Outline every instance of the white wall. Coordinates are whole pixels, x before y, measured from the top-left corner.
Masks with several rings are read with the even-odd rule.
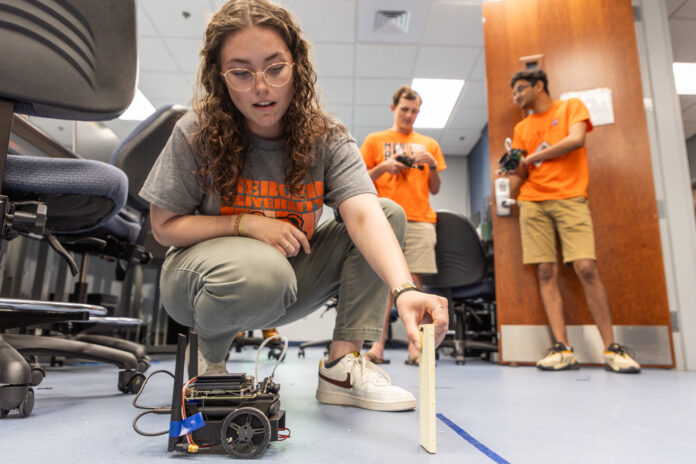
[[[468,217],[470,213],[468,158],[464,156],[445,156],[445,160],[447,165],[447,169],[441,172],[442,183],[440,192],[436,195],[431,197],[431,205],[434,210],[445,209],[457,212]]]
[[[691,184],[681,110],[675,88],[672,67],[672,49],[667,16],[664,2],[657,0],[634,0],[633,4],[639,7],[640,13],[635,25],[637,37],[653,168],[669,304],[673,322],[673,336],[677,368],[696,371],[696,259],[696,230],[691,192]]]

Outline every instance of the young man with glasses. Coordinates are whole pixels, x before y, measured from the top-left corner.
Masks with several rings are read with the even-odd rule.
[[[199,335],[199,370],[202,375],[226,372],[225,358],[235,335],[240,331],[279,326],[302,319],[338,294],[337,317],[328,358],[319,363],[316,399],[321,402],[388,411],[414,409],[416,402],[411,392],[397,386],[375,365],[359,355],[364,340],[380,338],[384,302],[390,289],[411,341],[419,341],[419,322],[434,322],[437,344],[445,337],[448,321],[447,300],[406,287],[410,276],[400,245],[406,224],[402,209],[392,201],[378,199],[355,143],[345,127],[320,109],[315,87],[316,76],[309,58],[309,46],[289,12],[265,0],[233,0],[223,5],[208,24],[201,53],[200,86],[193,110],[179,120],[139,194],[150,203],[153,234],[162,245],[171,246],[162,268],[161,295],[166,311],[180,324],[194,328]],[[324,203],[339,210],[344,223],[332,219],[317,227]]]
[[[605,347],[604,356],[606,369],[614,372],[627,373],[640,373],[640,365],[626,352],[625,348],[614,341],[609,301],[596,264],[593,229],[588,203],[587,189],[589,178],[585,141],[586,133],[593,129],[588,110],[579,99],[552,100],[549,94],[547,75],[542,69],[515,72],[510,83],[513,90],[513,102],[529,114],[515,126],[512,147],[525,150],[528,154],[513,173],[522,180],[518,201],[520,212],[520,227],[524,264],[536,264],[541,299],[554,339],[554,344],[545,357],[536,363],[539,369],[552,371],[578,368],[578,364],[573,350],[568,343],[561,295],[558,281],[556,232],[560,238],[564,264],[573,267],[582,285],[589,310],[598,328]]]
[[[437,141],[413,130],[422,102],[420,95],[408,86],[404,85],[395,92],[390,108],[394,116],[393,127],[385,131],[373,133],[367,136],[361,147],[361,152],[370,176],[376,187],[379,196],[393,200],[403,207],[408,221],[404,246],[404,252],[412,278],[411,285],[421,289],[423,275],[438,273],[435,256],[436,233],[435,228],[436,214],[430,206],[429,197],[438,193],[441,185],[440,171],[446,168],[445,160]],[[366,354],[374,363],[386,363],[384,356],[385,335],[387,331],[392,304],[388,300],[381,341],[374,343]],[[409,355],[406,364],[418,366],[419,348],[410,342],[408,349]]]

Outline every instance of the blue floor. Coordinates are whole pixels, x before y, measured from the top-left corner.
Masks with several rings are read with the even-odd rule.
[[[292,435],[288,441],[270,443],[261,461],[289,463],[464,463],[468,464],[517,463],[696,463],[696,373],[649,369],[638,375],[617,375],[596,367],[564,372],[541,372],[532,367],[506,367],[475,360],[458,367],[451,358],[441,357],[437,369],[437,453],[431,456],[419,446],[418,412],[384,413],[339,406],[321,405],[314,399],[321,348],[307,350],[306,358],[297,358],[297,348],[290,348],[286,361],[277,368],[275,379],[281,386],[281,400]],[[109,365],[76,365],[47,369],[48,375],[36,391],[36,405],[31,417],[22,419],[15,412],[0,421],[1,462],[56,462],[69,459],[70,464],[120,462],[147,463],[183,461],[190,462],[229,462],[226,454],[211,452],[187,455],[166,452],[168,436],[144,437],[133,431],[131,423],[139,411],[132,406],[133,396],[117,392],[117,369]],[[397,350],[386,352],[393,361],[384,367],[395,383],[417,394],[419,369],[402,364],[407,352]],[[149,382],[140,403],[161,407],[171,402],[172,379],[166,375],[157,375]],[[253,375],[255,350],[249,348],[232,354],[228,369]],[[138,424],[149,432],[168,429],[168,416],[148,416]],[[160,357],[149,370],[173,369],[173,357]],[[263,355],[258,371],[261,377],[269,374],[274,364]]]

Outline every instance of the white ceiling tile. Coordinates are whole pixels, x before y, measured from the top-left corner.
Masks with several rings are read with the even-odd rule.
[[[446,157],[464,157],[469,155],[475,145],[475,142],[464,142],[454,145],[442,145],[441,149]]]
[[[185,100],[191,98],[193,90],[187,79],[180,73],[169,73],[141,72],[138,86],[145,96],[151,100],[160,100],[181,101],[182,97]]]
[[[178,66],[181,71],[187,72],[195,74],[198,70],[201,61],[200,54],[203,44],[202,39],[196,38],[166,38],[166,43]]]
[[[358,78],[355,83],[355,103],[359,105],[374,105],[376,106],[383,105],[388,109],[394,94],[403,84],[410,84],[410,80],[404,79],[380,79]]]
[[[358,44],[356,50],[356,75],[360,77],[382,77],[389,78],[411,76],[418,47],[409,45],[388,45],[366,44]]]
[[[472,47],[429,46],[421,46],[418,52],[414,73],[414,77],[421,78],[462,79],[467,79],[473,69],[479,54],[480,54],[480,49]]]
[[[340,104],[347,104],[352,105],[354,99],[353,86],[353,79],[347,78],[335,78],[322,76],[318,78],[319,93],[321,97],[321,101],[331,105]]]
[[[186,0],[140,0],[142,5],[153,25],[155,30],[164,37],[188,37],[199,38],[203,37],[208,21],[214,12],[209,3],[205,2]]]
[[[487,123],[487,108],[471,108],[458,105],[449,121],[448,126],[450,128],[455,128],[459,129],[466,128],[470,129],[481,128]]]
[[[138,42],[138,50],[139,72],[155,71],[164,72],[168,71],[179,72],[179,67],[174,58],[165,44],[165,42],[159,37],[141,37]]]
[[[152,36],[157,36],[158,34],[151,22],[148,15],[143,7],[143,1],[136,2],[138,6],[137,13],[137,33],[139,38],[143,37]]]
[[[443,129],[428,128],[424,128],[420,129],[420,128],[416,131],[421,134],[432,138],[439,142],[441,136],[443,132]]]
[[[468,155],[471,150],[480,137],[481,133],[481,129],[446,129],[440,138],[441,147],[446,154],[451,155]]]
[[[696,19],[696,1],[692,0],[681,1],[682,5],[678,5],[677,2],[670,2],[667,4],[668,10],[668,14],[673,14],[673,18],[688,19]],[[675,8],[675,4],[679,8],[675,11],[669,12],[670,8]]]
[[[353,1],[337,0],[279,0],[277,3],[286,8],[293,16],[303,29],[305,38],[311,42],[353,42],[355,37],[355,28],[356,6]]]
[[[474,46],[483,47],[482,9],[480,5],[471,5],[464,2],[433,2],[428,19],[422,43],[426,44]]]
[[[694,21],[681,19],[672,19],[669,22],[673,53],[673,59],[677,62],[691,62],[696,56],[696,25]]]
[[[378,106],[356,105],[354,112],[354,126],[358,127],[365,126],[373,126],[382,127],[378,130],[385,130],[389,128],[393,125],[393,116],[388,106]]]
[[[228,0],[209,0],[209,1],[211,5],[211,9],[214,11],[218,11],[224,4],[228,2]]]
[[[311,50],[311,56],[312,62],[318,75],[323,76],[335,76],[352,77],[354,73],[354,44],[349,44],[317,43]]]
[[[440,139],[442,143],[449,144],[454,144],[461,143],[467,140],[474,140],[474,144],[479,138],[481,133],[482,128],[468,129],[446,128],[443,132]]]
[[[485,51],[481,48],[479,51],[479,57],[473,69],[471,74],[468,76],[469,80],[479,80],[484,81],[486,80],[485,57]]]
[[[459,104],[464,107],[485,108],[487,107],[487,98],[485,82],[483,81],[468,81],[465,85],[462,96],[460,97]]]

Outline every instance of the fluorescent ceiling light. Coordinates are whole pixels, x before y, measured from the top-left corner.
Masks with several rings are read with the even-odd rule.
[[[684,63],[674,62],[673,67],[674,77],[677,94],[682,95],[696,95],[696,63]]]
[[[122,120],[128,120],[141,121],[147,119],[151,114],[155,112],[155,108],[139,89],[136,89],[136,93],[131,104],[119,118]]]
[[[422,103],[419,114],[414,125],[415,128],[441,128],[445,127],[458,98],[465,81],[456,79],[432,79],[414,78],[410,86],[422,96]]]

